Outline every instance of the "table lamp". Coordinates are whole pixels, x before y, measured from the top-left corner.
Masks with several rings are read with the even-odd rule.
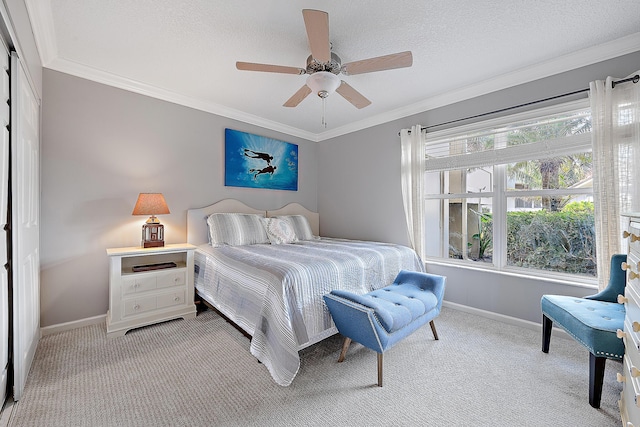
[[[142,228],[142,245],[144,248],[153,247],[164,247],[164,227],[155,216],[161,214],[169,214],[170,212],[162,193],[140,193],[135,206],[131,215],[151,215]]]

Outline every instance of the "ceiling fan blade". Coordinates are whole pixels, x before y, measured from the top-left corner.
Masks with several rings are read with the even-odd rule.
[[[343,65],[342,68],[342,72],[347,75],[352,75],[399,68],[410,67],[412,64],[412,54],[410,50],[403,52],[351,62]]]
[[[311,90],[306,84],[300,88],[292,97],[283,104],[283,106],[288,107],[295,107],[304,99],[311,93]]]
[[[345,82],[341,80],[341,84],[336,90],[337,94],[338,93],[357,108],[361,109],[371,104],[371,101],[369,100]]]
[[[239,70],[253,71],[268,72],[290,74],[294,74],[299,75],[306,74],[306,70],[301,68],[295,67],[265,64],[242,62],[238,61],[236,64],[236,68]]]
[[[305,9],[302,11],[312,57],[320,63],[326,63],[330,61],[331,57],[330,49],[328,13],[322,11],[309,9]]]

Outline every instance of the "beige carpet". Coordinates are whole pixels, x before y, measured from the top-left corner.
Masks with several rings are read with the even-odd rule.
[[[311,426],[320,425],[417,426],[620,426],[617,402],[622,387],[614,379],[622,364],[607,361],[601,409],[592,409],[588,403],[588,352],[572,340],[553,337],[549,355],[540,352],[540,333],[445,308],[436,322],[440,340],[434,342],[429,327],[422,328],[385,354],[385,383],[383,389],[376,386],[376,354],[353,343],[344,363],[336,364],[341,345],[340,337],[335,336],[302,351],[302,368],[291,386],[282,388],[273,382],[265,367],[250,355],[246,338],[212,311],[205,311],[192,320],[178,320],[131,331],[125,337],[107,340],[104,325],[92,326],[44,337],[40,342],[23,397],[16,405],[10,421],[11,426]]]

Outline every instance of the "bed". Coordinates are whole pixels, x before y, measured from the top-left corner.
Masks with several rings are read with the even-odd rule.
[[[269,371],[276,383],[286,387],[292,382],[300,367],[299,351],[338,332],[321,297],[333,289],[344,289],[361,294],[389,285],[400,270],[424,271],[424,265],[414,251],[404,246],[385,243],[319,237],[319,215],[296,203],[271,211],[257,210],[231,198],[206,207],[187,211],[187,241],[197,246],[195,257],[195,287],[198,295],[251,337],[250,351]],[[267,240],[263,236],[257,224],[261,224]]]

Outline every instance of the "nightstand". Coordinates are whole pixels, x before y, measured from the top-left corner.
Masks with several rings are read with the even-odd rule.
[[[194,318],[196,314],[194,299],[194,252],[196,247],[190,244],[170,244],[163,247],[147,248],[135,247],[106,249],[109,259],[109,308],[106,321],[107,337],[123,336],[131,329],[181,317],[185,319]]]

